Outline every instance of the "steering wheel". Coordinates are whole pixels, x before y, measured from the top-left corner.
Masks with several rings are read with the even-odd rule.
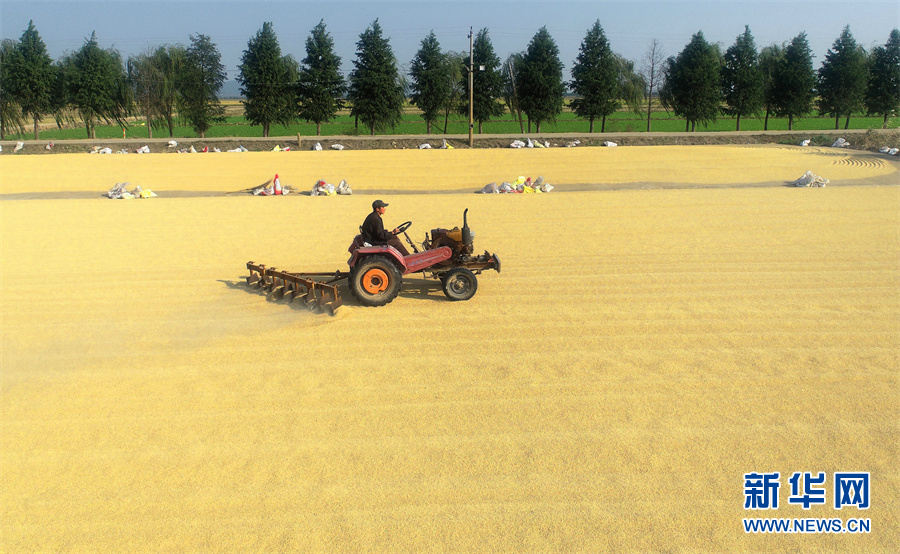
[[[399,225],[396,229],[397,229],[397,233],[395,234],[399,234],[403,233],[411,227],[412,223],[411,221],[406,221]]]

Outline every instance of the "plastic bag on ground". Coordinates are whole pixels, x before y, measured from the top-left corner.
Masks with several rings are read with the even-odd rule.
[[[317,151],[322,151],[322,147],[320,143],[318,142],[316,142],[312,148],[312,150]]]
[[[111,199],[117,199],[122,198],[122,195],[126,192],[127,186],[130,184],[127,182],[123,182],[117,183],[107,192],[107,197]]]
[[[478,193],[485,194],[494,194],[499,193],[499,188],[496,183],[492,182],[485,185]]]
[[[618,145],[617,143],[610,141],[604,141],[602,144],[607,147],[617,147]]]
[[[332,144],[330,149],[339,150],[339,151],[345,149],[345,146],[341,144]]]
[[[350,185],[346,181],[342,179],[337,188],[336,191],[338,195],[352,195],[352,189]]]
[[[311,191],[311,196],[331,196],[336,194],[335,188],[333,184],[328,183],[323,180],[318,180],[313,187]]]
[[[850,143],[846,141],[843,137],[839,137],[832,145],[832,147],[841,148],[845,148],[850,146]]]
[[[14,152],[18,152],[24,148],[24,142],[20,141],[18,141],[14,149]]]
[[[830,181],[826,178],[816,175],[811,171],[807,171],[800,177],[790,183],[792,186],[801,187],[817,187],[815,188],[825,187]]]
[[[525,143],[523,141],[516,139],[510,145],[511,148],[521,148],[525,147]]]
[[[446,139],[442,139],[442,144],[441,149],[452,149],[455,148],[451,145],[447,143]]]
[[[430,149],[433,147],[428,143],[423,143],[418,146],[418,149]]]
[[[811,141],[810,139],[806,139],[802,141],[801,140],[800,146],[806,147],[810,145]]]

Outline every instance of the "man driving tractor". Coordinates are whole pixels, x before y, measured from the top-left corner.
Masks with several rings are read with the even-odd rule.
[[[379,199],[374,201],[372,205],[373,211],[366,218],[360,228],[365,241],[373,245],[382,245],[386,244],[395,248],[404,256],[408,256],[409,252],[397,237],[399,230],[396,228],[389,232],[385,230],[382,216],[385,212],[388,204]]]

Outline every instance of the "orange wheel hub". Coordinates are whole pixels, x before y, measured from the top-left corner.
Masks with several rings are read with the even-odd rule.
[[[379,268],[372,268],[364,273],[362,277],[362,287],[365,292],[369,294],[378,294],[383,292],[388,288],[389,282],[389,278],[386,272]]]

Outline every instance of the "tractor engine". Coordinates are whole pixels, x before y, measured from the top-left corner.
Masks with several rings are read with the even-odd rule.
[[[459,262],[467,258],[473,254],[474,250],[474,234],[467,225],[467,210],[464,211],[464,224],[462,229],[455,227],[452,229],[436,228],[431,230],[431,239],[425,241],[424,245],[426,249],[438,248],[443,246],[447,246],[452,250],[453,254],[451,259],[455,262]]]

